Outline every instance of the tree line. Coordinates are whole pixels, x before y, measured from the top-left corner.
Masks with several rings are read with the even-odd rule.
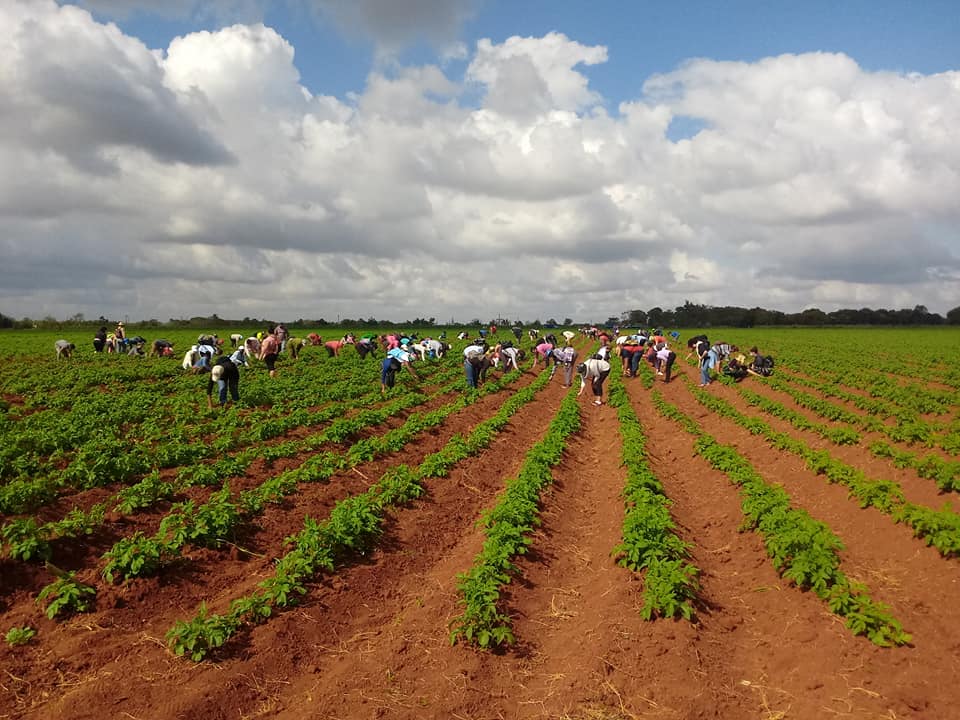
[[[723,327],[869,325],[905,326],[918,325],[960,325],[960,306],[951,309],[945,316],[931,312],[922,304],[910,309],[842,309],[826,312],[814,307],[795,313],[790,313],[758,307],[714,306],[687,302],[671,310],[655,307],[648,310],[630,310],[603,320],[595,319],[587,323],[576,322],[568,317],[559,322],[552,318],[542,322],[540,318],[525,321],[496,318],[484,323],[477,317],[466,323],[457,323],[452,317],[449,323],[438,323],[436,317],[407,319],[401,322],[380,318],[344,318],[333,321],[322,318],[282,321],[291,329],[307,328],[450,327],[494,325],[501,327],[554,327],[586,324],[629,327]],[[146,329],[233,328],[265,327],[277,324],[274,320],[262,318],[225,319],[213,314],[186,318],[169,318],[166,322],[155,319],[130,321],[138,327]],[[49,315],[40,319],[23,318],[18,320],[0,313],[0,328],[13,329],[22,328],[61,329],[67,327],[86,327],[113,326],[119,318],[109,319],[104,316],[89,320],[81,312],[62,321]]]

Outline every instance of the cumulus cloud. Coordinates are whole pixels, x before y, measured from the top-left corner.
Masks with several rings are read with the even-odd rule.
[[[960,72],[925,76],[866,72],[846,55],[821,53],[772,57],[749,63],[694,60],[647,80],[640,96],[620,99],[616,115],[589,85],[589,67],[608,61],[606,47],[583,45],[561,34],[481,40],[467,50],[466,70],[458,76],[442,64],[375,66],[358,92],[341,99],[302,85],[289,41],[258,21],[184,35],[155,50],[77,7],[38,0],[0,5],[0,23],[9,30],[0,52],[0,164],[18,171],[0,174],[0,311],[18,316],[99,314],[162,318],[197,315],[296,317],[521,317],[601,319],[628,309],[697,302],[781,308],[924,305],[942,312],[957,304],[960,167]],[[470,4],[410,2],[404,19],[431,15],[425,31],[450,40]],[[409,36],[373,15],[377,4],[360,2],[337,21],[379,33],[385,46]],[[702,130],[674,143],[667,134],[676,117],[692,118]],[[181,12],[194,13],[199,6],[183,0]]]

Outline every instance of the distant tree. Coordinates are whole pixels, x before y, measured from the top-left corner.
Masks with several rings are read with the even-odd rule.
[[[647,323],[651,325],[664,325],[665,314],[662,308],[658,307],[654,307],[647,312]]]
[[[947,322],[952,325],[956,325],[960,324],[960,305],[948,311],[946,315]]]
[[[573,325],[573,320],[570,318],[564,318],[563,325],[565,326],[569,326]]]

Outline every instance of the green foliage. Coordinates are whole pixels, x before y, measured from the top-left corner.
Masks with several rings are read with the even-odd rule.
[[[74,579],[74,573],[68,573],[43,588],[38,595],[37,604],[47,601],[46,610],[47,617],[51,619],[76,613],[85,612],[89,610],[96,594],[95,588],[84,584]]]
[[[107,563],[102,571],[104,578],[111,583],[115,582],[118,578],[126,580],[135,577],[154,575],[164,562],[167,548],[163,543],[155,538],[148,537],[138,530],[133,536],[119,540],[112,549],[106,552],[103,556]]]
[[[28,625],[21,627],[11,627],[5,635],[5,640],[10,647],[28,644],[36,636],[36,630]]]
[[[179,621],[167,632],[166,637],[169,646],[173,649],[177,656],[187,655],[193,660],[198,662],[204,659],[210,652],[223,646],[237,628],[231,618],[208,614],[205,604],[201,603],[197,615],[190,621]]]

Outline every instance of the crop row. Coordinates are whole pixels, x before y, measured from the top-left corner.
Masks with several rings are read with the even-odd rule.
[[[307,585],[322,572],[333,572],[351,557],[371,550],[381,534],[387,511],[425,493],[424,483],[428,478],[444,477],[462,460],[478,453],[489,445],[496,435],[522,406],[530,402],[549,381],[549,375],[543,372],[535,381],[506,400],[495,415],[478,424],[467,438],[456,434],[441,450],[427,456],[415,470],[403,465],[389,469],[364,493],[339,500],[327,520],[321,521],[306,517],[302,531],[284,541],[291,549],[276,561],[273,575],[258,584],[258,589],[252,594],[234,599],[226,614],[210,614],[203,603],[193,619],[177,622],[167,634],[168,644],[179,655],[186,655],[197,661],[204,659],[212,651],[221,647],[243,626],[262,622],[281,609],[294,604],[309,591]]]

